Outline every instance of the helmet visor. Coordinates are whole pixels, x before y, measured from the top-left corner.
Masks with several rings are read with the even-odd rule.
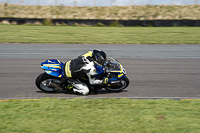
[[[107,58],[103,58],[101,55],[100,57],[96,57],[96,61],[97,65],[104,66],[107,60],[105,59]]]

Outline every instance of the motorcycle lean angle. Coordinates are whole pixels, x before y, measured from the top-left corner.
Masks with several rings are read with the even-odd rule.
[[[112,79],[111,83],[110,84],[102,85],[93,85],[89,84],[89,80],[86,76],[77,80],[79,80],[87,85],[89,89],[92,89],[99,90],[104,88],[109,91],[116,92],[121,91],[128,87],[129,83],[129,79],[126,75],[126,71],[120,62],[113,58],[109,57],[106,65],[101,67],[95,64],[96,72],[95,76],[97,80],[98,79],[108,78]],[[45,92],[58,92],[60,91],[72,89],[73,87],[70,83],[70,81],[65,78],[64,73],[64,62],[63,64],[60,60],[54,59],[49,59],[41,63],[42,68],[45,72],[38,75],[35,81],[35,83],[38,89]]]

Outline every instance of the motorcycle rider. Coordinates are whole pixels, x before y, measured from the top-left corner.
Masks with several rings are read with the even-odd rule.
[[[74,59],[66,62],[64,66],[64,74],[67,79],[68,79],[69,83],[73,86],[73,90],[74,92],[82,95],[86,95],[89,93],[89,89],[87,85],[79,80],[77,79],[79,79],[86,76],[89,78],[89,83],[93,85],[106,84],[108,84],[109,80],[108,78],[104,78],[103,80],[96,79],[95,76],[96,72],[95,65],[102,66],[104,66],[105,65],[107,60],[106,54],[104,51],[97,49],[92,50],[94,51],[89,51],[86,53],[82,55],[81,55]]]

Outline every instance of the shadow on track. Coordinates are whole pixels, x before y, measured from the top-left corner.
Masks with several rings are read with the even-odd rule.
[[[91,92],[87,95],[95,95],[110,94],[119,93],[128,92],[128,90],[125,90],[114,92],[106,90],[99,90],[95,91],[89,91]],[[79,95],[77,94],[76,94],[72,91],[62,90],[64,91],[52,92],[48,92],[40,91],[36,91],[37,93],[48,94],[53,94],[51,95],[60,94],[66,94],[75,95]]]

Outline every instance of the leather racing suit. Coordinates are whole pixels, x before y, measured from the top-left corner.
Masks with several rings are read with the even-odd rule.
[[[76,58],[65,63],[64,70],[64,72],[67,79],[68,77],[70,84],[74,85],[73,86],[73,90],[76,94],[77,93],[84,95],[87,95],[89,93],[89,89],[87,85],[85,83],[79,82],[81,81],[77,79],[79,79],[86,76],[89,78],[89,83],[93,85],[96,84],[100,84],[104,81],[103,80],[99,80],[95,78],[96,71],[94,62],[92,56],[92,51],[88,51],[88,52],[84,54],[79,56]]]

